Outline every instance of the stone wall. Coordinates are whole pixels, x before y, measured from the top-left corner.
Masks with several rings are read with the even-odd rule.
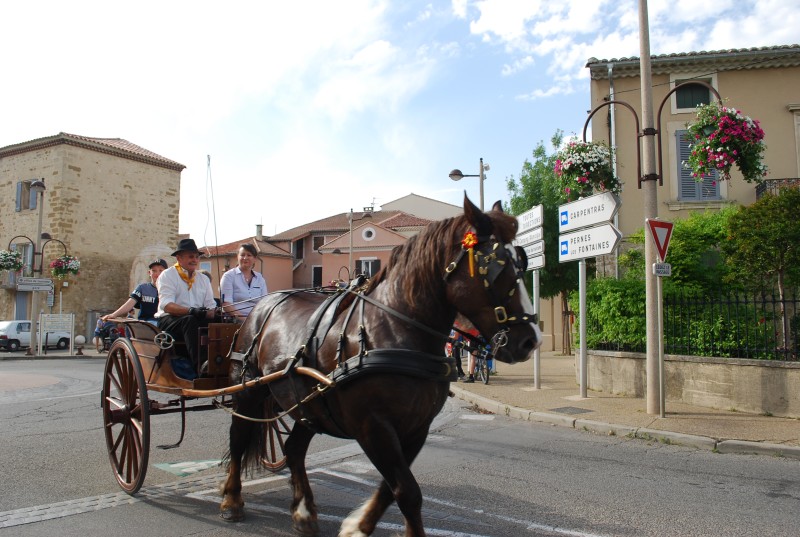
[[[800,363],[739,359],[665,355],[666,400],[711,408],[734,409],[745,412],[786,417],[800,418]],[[646,396],[645,354],[593,351],[587,352],[588,378],[587,389],[641,398]]]
[[[133,286],[147,279],[148,259],[163,257],[170,261],[169,255],[177,242],[180,201],[180,171],[108,153],[61,143],[6,156],[0,159],[0,193],[9,203],[0,204],[0,243],[21,233],[35,239],[39,209],[15,211],[16,183],[43,177],[46,185],[41,229],[65,244],[69,254],[78,257],[81,263],[80,274],[66,279],[67,287],[56,279],[54,313],[58,313],[60,294],[63,313],[75,313],[76,334],[90,335],[95,326],[88,326],[96,312],[110,312],[126,300]],[[17,290],[0,288],[0,319],[13,319]],[[63,253],[63,247],[54,240],[45,248],[43,277],[50,277],[48,263]],[[45,296],[43,292],[39,303],[44,306]]]

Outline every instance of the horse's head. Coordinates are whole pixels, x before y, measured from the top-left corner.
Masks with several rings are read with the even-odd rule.
[[[484,213],[465,196],[464,203],[465,216],[470,229],[465,229],[461,250],[447,268],[446,272],[448,301],[479,330],[486,340],[490,340],[497,359],[509,363],[527,360],[542,341],[541,334],[533,314],[533,307],[523,284],[522,275],[527,265],[527,258],[523,250],[510,244],[516,235],[518,224],[516,218],[504,213],[499,202],[495,203],[491,211]]]

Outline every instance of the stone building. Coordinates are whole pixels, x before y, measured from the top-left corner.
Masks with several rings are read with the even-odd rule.
[[[0,205],[0,248],[22,249],[26,264],[22,275],[50,278],[49,262],[66,252],[80,260],[80,274],[56,281],[51,307],[42,296],[38,301],[44,313],[75,313],[75,334],[91,335],[97,315],[116,309],[127,297],[134,285],[147,279],[147,263],[154,257],[168,257],[177,241],[180,203],[180,175],[185,166],[120,138],[95,138],[63,133],[0,148],[0,196],[10,202]],[[16,291],[15,276],[4,274],[0,286],[0,319],[23,319],[31,317],[31,292]],[[34,256],[33,251],[40,219],[42,232],[55,239],[48,242],[42,257]],[[30,188],[33,180],[44,180],[46,191],[38,197]]]

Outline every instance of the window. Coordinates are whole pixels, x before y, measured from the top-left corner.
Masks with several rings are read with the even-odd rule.
[[[676,97],[676,105],[678,109],[693,109],[702,104],[710,104],[710,92],[708,88],[700,84],[686,83],[679,87],[675,93]],[[698,79],[703,82],[711,84],[711,79]],[[681,80],[675,80],[676,85],[689,81]]]
[[[376,234],[375,230],[371,227],[367,227],[362,230],[362,236],[363,240],[367,241],[371,241],[375,238]]]
[[[37,201],[36,192],[31,190],[31,184],[34,180],[28,180],[26,181],[20,181],[17,183],[16,202],[16,211],[18,212],[24,210],[32,210],[37,208]]]
[[[678,152],[678,176],[679,180],[678,191],[678,199],[684,201],[696,201],[717,200],[721,199],[718,178],[718,174],[715,172],[708,176],[704,177],[702,182],[698,182],[691,174],[691,171],[683,166],[683,162],[688,161],[690,154],[689,150],[690,144],[687,136],[688,130],[680,130],[676,132]]]
[[[707,84],[714,88],[718,88],[717,81],[717,75],[713,73],[701,72],[685,72],[676,74],[670,74],[670,88],[679,88],[671,94],[670,98],[671,114],[690,114],[694,113],[697,106],[701,104],[707,104],[711,102],[712,96],[710,89],[701,83]]]
[[[312,266],[312,287],[322,287],[322,266]]]
[[[380,260],[373,258],[371,259],[359,259],[356,264],[356,274],[362,274],[369,278],[373,277],[380,269]]]
[[[292,243],[293,253],[293,257],[298,260],[304,258],[304,238],[302,238]]]
[[[320,235],[318,236],[314,236],[313,239],[313,247],[314,251],[318,251],[326,242],[328,242],[329,238],[328,236]]]

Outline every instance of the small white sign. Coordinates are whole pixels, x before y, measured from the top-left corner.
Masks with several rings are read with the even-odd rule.
[[[667,263],[653,263],[653,274],[658,277],[667,277],[671,276],[671,264]]]
[[[534,257],[528,257],[528,265],[527,270],[534,270],[542,268],[545,266],[545,255],[541,254]]]
[[[530,259],[544,252],[544,241],[537,241],[524,247],[523,248],[525,252],[528,259]]]
[[[58,331],[71,332],[73,325],[73,314],[42,314],[40,320],[42,327],[42,331]]]
[[[603,192],[598,194],[559,206],[559,232],[561,233],[611,221],[618,212],[620,201],[616,195],[610,192]]]
[[[559,236],[559,262],[565,262],[587,258],[595,257],[611,253],[617,245],[622,235],[612,224],[605,224],[599,226],[583,229]]]
[[[52,279],[46,278],[21,277],[20,277],[17,277],[17,284],[32,285],[40,285],[38,286],[48,285],[52,287],[53,282]]]
[[[517,217],[519,224],[518,235],[526,231],[542,226],[543,222],[543,205],[537,205]]]
[[[48,284],[26,284],[18,283],[16,287],[18,291],[45,291],[52,292],[53,290],[52,282]]]
[[[537,228],[520,233],[517,233],[516,237],[512,242],[515,246],[519,246],[524,247],[535,242],[543,239],[543,227],[537,227]]]

